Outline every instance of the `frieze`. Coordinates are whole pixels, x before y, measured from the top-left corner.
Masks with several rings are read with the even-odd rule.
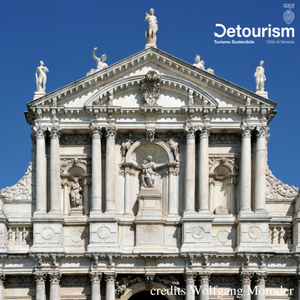
[[[61,285],[64,286],[68,287],[83,286],[89,286],[90,284],[89,276],[87,275],[63,275],[61,278]]]
[[[266,173],[266,199],[270,200],[277,199],[288,199],[292,201],[294,199],[299,195],[299,189],[293,186],[290,186],[286,184],[284,184],[278,179],[274,176],[269,168],[267,168]]]
[[[5,281],[6,288],[7,287],[23,287],[34,286],[35,284],[35,280],[34,276],[30,275],[21,275],[19,276],[6,276]]]
[[[0,195],[1,195],[7,200],[26,200],[31,201],[32,199],[32,168],[31,163],[30,163],[24,176],[14,185],[10,187],[7,187],[1,190]]]
[[[86,134],[63,134],[61,137],[60,141],[62,145],[87,145],[91,144],[91,139],[90,135]]]
[[[237,276],[225,275],[212,275],[210,278],[210,284],[213,285],[219,285],[217,286],[226,285],[234,285],[239,283],[238,277]]]
[[[239,138],[237,134],[211,134],[209,138],[209,144],[215,145],[224,144],[226,145],[231,144],[236,144],[239,142]]]

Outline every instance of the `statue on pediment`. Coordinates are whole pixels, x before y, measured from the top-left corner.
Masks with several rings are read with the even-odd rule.
[[[200,69],[205,70],[205,64],[203,60],[200,60],[200,55],[197,54],[195,58],[195,63],[192,65]]]
[[[92,74],[96,72],[97,71],[103,70],[104,69],[108,67],[108,65],[104,62],[108,59],[107,58],[106,54],[103,54],[100,59],[95,55],[95,51],[99,48],[95,47],[93,50],[93,54],[92,55],[94,59],[97,63],[97,68],[95,69],[91,69],[91,71],[87,73],[87,76]]]
[[[148,42],[148,44],[156,45],[156,33],[158,29],[158,23],[157,19],[154,15],[154,10],[155,9],[151,8],[148,15],[147,11],[146,14],[145,21],[148,21],[149,25],[149,26],[145,33],[146,38]]]
[[[152,156],[148,156],[146,160],[143,161],[142,168],[143,168],[142,175],[142,183],[143,187],[150,188],[151,188],[154,186],[155,178],[155,174],[154,170],[155,168],[155,164],[153,161]]]
[[[40,61],[40,66],[38,67],[37,68],[35,75],[36,78],[37,92],[45,92],[45,90],[47,78],[46,72],[49,72],[48,68],[44,66],[44,62],[42,61]]]
[[[260,65],[257,67],[254,75],[256,82],[256,91],[264,91],[264,84],[266,80],[266,77],[264,73],[264,69],[263,67],[264,61],[260,61]]]

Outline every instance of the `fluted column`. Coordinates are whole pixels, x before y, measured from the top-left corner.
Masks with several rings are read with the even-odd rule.
[[[60,151],[59,140],[60,132],[58,127],[52,127],[50,135],[51,139],[50,146],[50,212],[57,213],[61,212],[60,211],[60,157]]]
[[[33,275],[35,275],[36,287],[36,300],[44,300],[46,299],[45,292],[45,283],[47,275],[46,273],[41,272],[37,272]]]
[[[59,285],[61,274],[59,272],[49,273],[50,279],[50,296],[49,300],[59,300]]]
[[[208,151],[209,143],[209,131],[207,128],[203,128],[200,132],[200,138],[198,155],[199,159],[198,170],[199,170],[198,185],[198,210],[201,211],[207,211],[208,209],[209,189],[209,157]]]
[[[116,185],[115,178],[115,140],[117,132],[116,128],[112,126],[106,128],[107,149],[106,150],[106,212],[116,212],[115,193],[115,183]]]
[[[241,159],[240,168],[240,210],[243,211],[250,211],[251,209],[251,131],[249,127],[244,127],[242,132],[241,151],[240,155]]]
[[[193,128],[190,128],[186,136],[186,152],[185,173],[185,212],[191,212],[195,211],[195,132]]]
[[[47,201],[47,190],[46,185],[47,187],[46,176],[46,161],[45,138],[45,130],[40,127],[39,127],[35,129],[36,137],[36,212],[42,212],[46,213]]]
[[[4,290],[3,286],[4,284],[5,276],[6,275],[2,274],[0,276],[0,300],[3,300],[4,298]]]
[[[110,274],[105,274],[106,288],[106,300],[115,300],[115,284],[116,274],[114,273],[108,273]]]
[[[266,171],[266,143],[267,133],[268,127],[258,127],[257,130],[257,136],[255,154],[255,178],[254,182],[255,188],[255,211],[265,211],[265,193]]]
[[[250,292],[251,286],[251,279],[253,275],[254,274],[247,272],[249,271],[244,270],[240,272],[240,278],[242,286],[242,300],[251,300],[251,296]]]
[[[125,201],[124,210],[125,214],[130,215],[132,215],[131,200],[131,176],[130,174],[131,170],[130,165],[126,165],[125,168]]]
[[[101,174],[102,166],[101,168],[102,162],[101,164],[102,159],[101,154],[101,138],[102,134],[101,131],[101,127],[96,124],[92,124],[91,126],[92,136],[92,190],[91,209],[91,213],[96,212],[94,213],[101,212],[102,212],[102,178]]]
[[[210,273],[200,273],[199,276],[200,285],[200,289],[199,300],[209,300],[209,285]]]
[[[91,300],[101,300],[101,295],[100,286],[102,274],[95,271],[91,271],[89,275],[90,275],[91,285]]]
[[[195,279],[196,273],[190,272],[186,272],[184,275],[185,284],[186,292],[185,300],[194,300],[195,298]]]
[[[255,279],[256,287],[255,285],[256,300],[264,300],[266,299],[265,294],[265,281],[267,277],[267,273],[261,272],[263,273],[256,273]]]

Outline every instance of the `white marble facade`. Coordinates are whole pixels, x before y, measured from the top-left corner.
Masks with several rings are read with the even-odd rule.
[[[98,70],[77,81],[28,103],[27,121],[32,127],[32,161],[24,177],[14,186],[2,189],[0,199],[0,299],[60,299],[125,300],[140,292],[162,288],[185,289],[183,288],[218,286],[217,291],[227,288],[241,288],[246,291],[249,286],[271,291],[282,286],[285,291],[278,299],[300,297],[297,292],[300,255],[299,189],[282,183],[274,176],[267,166],[267,145],[269,125],[275,114],[275,103],[267,98],[231,83],[153,47],[147,47],[143,51],[103,69]],[[199,300],[218,299],[217,295],[200,292]],[[256,296],[258,300],[273,299],[268,294]],[[186,299],[190,300],[198,297],[187,291]],[[165,296],[171,300],[181,298],[174,294]],[[247,300],[251,297],[245,292],[241,297]],[[294,289],[293,293],[287,294],[286,289]],[[232,294],[225,299],[235,299]]]

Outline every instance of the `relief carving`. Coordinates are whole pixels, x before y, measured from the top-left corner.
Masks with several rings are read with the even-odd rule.
[[[157,101],[160,95],[160,87],[161,79],[159,75],[158,75],[156,71],[149,71],[141,82],[142,83],[141,87],[142,93],[142,97],[148,106],[157,106]]]
[[[238,135],[234,134],[211,134],[209,138],[209,143],[214,145],[215,144],[234,144],[238,143],[239,139],[238,140]]]
[[[62,145],[87,145],[91,143],[91,137],[87,134],[63,134],[60,141]]]
[[[63,275],[61,278],[61,285],[64,286],[68,287],[81,286],[89,286],[90,284],[89,277],[86,275]]]

